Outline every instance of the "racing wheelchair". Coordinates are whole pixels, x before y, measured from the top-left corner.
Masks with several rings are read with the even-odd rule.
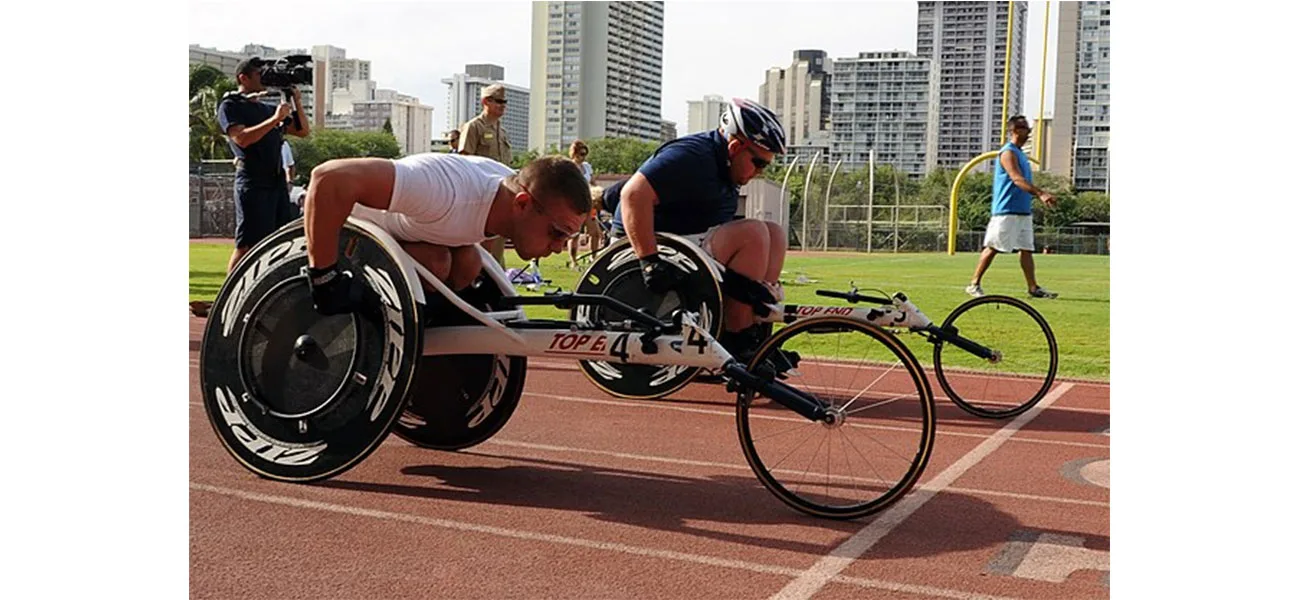
[[[816,290],[816,295],[872,305],[866,308],[847,306],[810,306],[787,304],[756,287],[756,283],[731,272],[691,241],[676,235],[658,233],[658,255],[687,274],[683,283],[665,295],[654,294],[645,289],[636,255],[626,237],[608,246],[576,283],[576,293],[610,296],[628,304],[647,306],[657,317],[685,309],[699,315],[699,323],[715,338],[721,333],[722,298],[726,294],[753,305],[757,323],[788,325],[763,344],[758,354],[772,362],[791,363],[784,355],[824,361],[878,362],[880,368],[904,368],[915,361],[908,350],[897,356],[872,356],[869,349],[811,343],[827,339],[803,336],[805,320],[834,316],[872,325],[890,334],[917,334],[933,345],[934,376],[950,400],[970,414],[983,418],[1006,419],[1028,411],[1047,394],[1055,380],[1059,356],[1054,333],[1042,315],[1022,300],[1007,296],[989,295],[968,300],[953,310],[940,326],[930,321],[904,293],[865,295],[854,286],[850,291]],[[678,365],[631,365],[596,359],[581,360],[581,369],[594,384],[613,395],[629,398],[650,399],[667,396],[708,371],[702,368]],[[578,322],[602,319],[600,306],[580,306],[571,315]],[[810,373],[791,364],[781,364],[795,376],[810,377]]]
[[[916,483],[930,458],[935,436],[934,401],[929,382],[917,360],[893,335],[866,321],[838,315],[815,315],[785,328],[772,339],[857,348],[864,360],[853,363],[809,359],[799,369],[831,385],[806,386],[770,368],[770,356],[763,351],[743,365],[714,339],[715,326],[692,309],[673,310],[664,316],[602,294],[568,293],[520,297],[501,268],[482,251],[484,270],[470,288],[456,294],[410,257],[391,236],[369,221],[350,218],[339,237],[339,263],[374,290],[378,301],[354,314],[323,316],[314,311],[307,279],[306,236],[300,219],[258,243],[228,277],[212,307],[200,350],[200,382],[206,414],[220,442],[241,465],[260,476],[286,482],[314,482],[341,474],[370,455],[391,432],[420,447],[442,450],[467,448],[491,438],[505,425],[521,399],[528,357],[575,358],[619,370],[633,367],[674,372],[710,369],[726,374],[737,392],[735,421],[743,453],[760,482],[785,504],[812,516],[846,519],[874,514],[900,499]],[[570,322],[529,320],[523,305],[550,305],[584,314]]]

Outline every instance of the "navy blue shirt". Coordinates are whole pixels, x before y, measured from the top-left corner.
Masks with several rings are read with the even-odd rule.
[[[739,202],[739,187],[731,181],[726,140],[716,129],[682,137],[663,144],[637,171],[647,179],[659,198],[659,202],[654,209],[654,231],[686,235],[702,233],[712,227],[734,220]],[[619,198],[625,181],[611,186],[604,194],[605,207],[614,207],[614,229],[620,233],[624,231]]]
[[[277,177],[280,182],[284,181],[281,162],[281,148],[283,141],[283,127],[275,127],[256,142],[245,148],[240,148],[233,140],[228,138],[228,142],[235,156],[242,160],[243,166],[236,172],[236,178],[246,180],[251,183],[274,183]],[[250,100],[235,96],[231,96],[222,100],[217,110],[218,121],[222,131],[228,133],[231,126],[238,125],[253,127],[272,117],[275,113],[275,108],[254,100]]]

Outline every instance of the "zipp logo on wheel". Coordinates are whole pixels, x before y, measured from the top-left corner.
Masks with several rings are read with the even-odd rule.
[[[226,449],[250,470],[277,480],[310,481],[332,476],[354,465],[378,445],[401,410],[413,373],[422,333],[416,318],[415,301],[398,260],[375,238],[350,224],[340,233],[340,251],[351,246],[352,253],[343,268],[362,278],[376,292],[382,306],[355,314],[321,315],[315,311],[306,275],[306,240],[300,224],[287,226],[253,249],[236,269],[215,301],[200,353],[200,378],[209,420]]]

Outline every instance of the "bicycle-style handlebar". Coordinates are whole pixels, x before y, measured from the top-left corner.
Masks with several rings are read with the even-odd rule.
[[[569,309],[579,305],[601,306],[622,314],[635,322],[659,331],[670,331],[676,328],[677,324],[666,321],[662,321],[647,313],[630,306],[610,296],[587,294],[562,293],[560,294],[545,294],[541,296],[507,296],[499,299],[498,303],[503,306],[512,308],[524,305],[545,305],[554,306],[561,309]]]
[[[827,290],[816,290],[816,295],[841,299],[845,300],[851,303],[864,302],[868,302],[883,305],[890,305],[894,303],[891,299],[859,294],[856,292],[839,292]]]

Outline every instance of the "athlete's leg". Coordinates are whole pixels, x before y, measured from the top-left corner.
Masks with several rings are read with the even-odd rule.
[[[769,239],[769,264],[763,281],[773,283],[778,282],[783,269],[788,247],[788,238],[785,230],[777,223],[766,221],[760,221],[767,227]]]
[[[401,242],[402,248],[417,262],[424,266],[436,277],[444,283],[448,282],[452,267],[452,261],[451,250],[444,246],[420,242]],[[428,283],[421,280],[425,290],[429,292],[435,291]]]
[[[730,222],[718,228],[708,239],[708,252],[730,270],[756,281],[769,281],[771,234],[763,221],[744,219]],[[737,332],[748,328],[754,324],[753,308],[749,304],[723,295],[724,331]]]
[[[474,282],[483,268],[481,256],[475,246],[464,246],[450,249],[451,261],[451,269],[449,277],[446,282],[450,288],[456,291],[463,290]]]

